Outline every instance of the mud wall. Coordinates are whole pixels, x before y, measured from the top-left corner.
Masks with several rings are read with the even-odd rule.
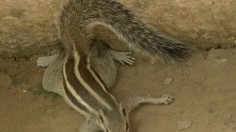
[[[118,0],[128,7],[144,20],[160,30],[185,42],[203,49],[207,49],[213,47],[234,47],[236,44],[236,0],[156,0]],[[55,25],[56,17],[60,8],[61,0],[0,0],[0,57],[14,57],[25,56],[40,53],[48,47],[53,47],[58,45],[57,31]]]

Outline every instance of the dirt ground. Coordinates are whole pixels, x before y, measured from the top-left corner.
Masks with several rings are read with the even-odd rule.
[[[130,116],[132,132],[177,132],[181,131],[186,132],[236,132],[236,66],[236,49],[223,50],[223,49],[198,52],[190,59],[189,64],[168,64],[158,62],[152,65],[146,57],[138,57],[134,66],[124,66],[120,67],[116,85],[111,92],[119,99],[127,95],[138,95],[142,94],[156,97],[160,97],[164,94],[169,94],[175,96],[175,102],[167,106],[152,106],[146,105],[135,111]],[[0,132],[78,132],[79,127],[83,122],[85,118],[72,109],[58,96],[52,93],[48,93],[43,91],[41,83],[43,73],[45,69],[36,67],[36,60],[38,56],[34,56],[30,58],[14,59],[4,59],[0,60]],[[189,121],[193,124],[188,128],[184,130],[178,130],[177,121]],[[164,85],[164,79],[172,77],[173,81],[171,85]]]

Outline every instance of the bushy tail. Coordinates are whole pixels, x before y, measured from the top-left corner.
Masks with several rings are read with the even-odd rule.
[[[64,10],[62,13],[62,16],[67,16],[67,19],[71,19],[68,21],[74,21],[73,23],[79,22],[79,24],[74,26],[80,27],[80,31],[83,28],[92,27],[89,25],[94,25],[98,24],[103,25],[110,28],[118,36],[128,43],[132,47],[148,54],[152,56],[156,56],[158,55],[163,57],[167,60],[172,60],[181,61],[185,59],[190,56],[192,50],[193,49],[179,41],[174,39],[167,36],[162,33],[155,31],[136,17],[135,15],[128,10],[120,3],[114,0],[69,0],[69,2],[63,6]],[[70,17],[73,12],[77,12],[76,16]]]

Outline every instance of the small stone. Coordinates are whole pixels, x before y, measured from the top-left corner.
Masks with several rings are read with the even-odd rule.
[[[164,84],[167,85],[171,85],[173,81],[173,78],[167,78],[164,80]]]
[[[192,123],[193,122],[187,121],[178,121],[177,123],[179,131],[180,130],[186,129],[190,127],[191,127]]]
[[[229,113],[225,115],[225,125],[229,125],[232,121],[232,114]]]
[[[26,93],[27,91],[28,90],[23,90],[23,93]]]
[[[236,39],[232,42],[235,44],[236,44]]]
[[[220,59],[215,61],[218,63],[223,63],[227,62],[227,59]]]

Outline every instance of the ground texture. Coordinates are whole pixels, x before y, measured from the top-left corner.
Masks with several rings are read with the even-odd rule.
[[[119,99],[127,95],[147,95],[159,97],[166,93],[175,96],[175,102],[167,106],[144,106],[135,111],[131,115],[131,124],[133,132],[176,132],[180,131],[177,125],[177,121],[188,121],[192,123],[190,127],[182,131],[185,132],[236,132],[236,84],[235,80],[236,76],[236,49],[220,50],[213,50],[196,53],[190,60],[188,64],[169,64],[157,62],[156,64],[151,64],[147,58],[143,57],[138,57],[134,66],[120,66],[116,85],[111,92]],[[36,67],[36,60],[38,56],[34,56],[29,58],[15,59],[8,59],[0,60],[0,132],[78,132],[79,127],[84,120],[82,116],[69,107],[59,96],[49,93],[43,91],[41,83],[43,73],[45,69]],[[165,85],[164,81],[167,77],[174,80],[170,85]]]

